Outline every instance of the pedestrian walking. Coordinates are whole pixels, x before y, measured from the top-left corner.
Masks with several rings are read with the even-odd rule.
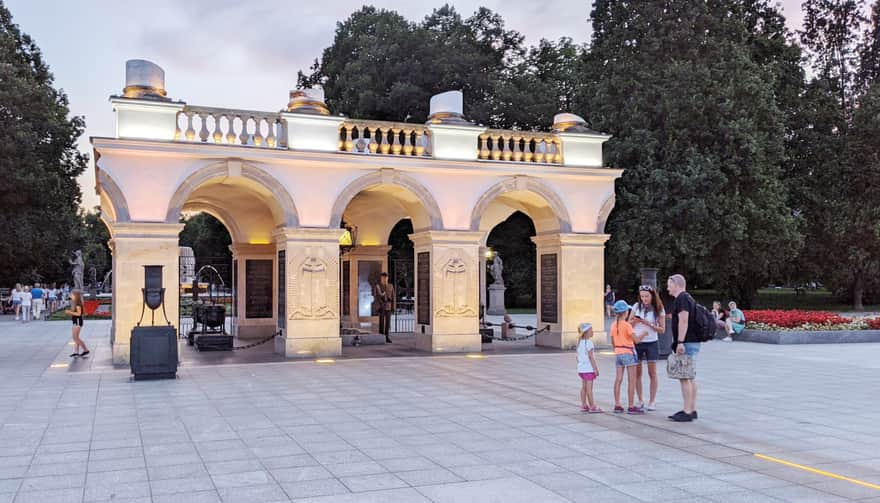
[[[26,323],[31,319],[32,305],[32,297],[31,290],[29,286],[25,286],[21,294],[21,302],[22,322]]]
[[[80,337],[80,333],[83,326],[84,308],[81,291],[75,290],[71,294],[71,309],[64,310],[66,314],[70,315],[73,324],[72,331],[72,337],[74,344],[74,352],[69,356],[73,358],[86,356],[91,353]],[[82,348],[81,352],[78,350]]]
[[[601,413],[604,411],[595,405],[593,392],[593,385],[594,381],[599,375],[598,365],[597,365],[594,354],[594,345],[591,339],[593,335],[593,329],[591,323],[581,323],[578,327],[578,331],[580,336],[577,348],[577,368],[578,374],[581,380],[581,391],[580,395],[582,408],[583,411],[591,413]]]
[[[626,320],[630,307],[625,300],[617,300],[613,307],[616,318],[611,327],[611,335],[616,357],[616,374],[614,384],[614,413],[644,414],[643,410],[635,406],[634,402],[636,367],[638,363],[636,353],[633,327]],[[627,380],[627,410],[622,407],[620,399],[620,392],[625,373]]]
[[[32,299],[33,319],[38,321],[42,319],[42,315],[44,304],[45,291],[41,287],[40,283],[35,283],[34,287],[31,291]]]
[[[616,300],[615,294],[610,285],[606,285],[604,299],[606,310],[606,317],[613,317],[613,307]]]
[[[659,333],[665,332],[665,310],[661,299],[653,287],[649,285],[641,285],[639,289],[639,301],[632,306],[629,319],[634,328],[636,342],[636,354],[638,362],[636,369],[636,392],[639,403],[638,407],[651,411],[656,410],[656,399],[658,387],[657,365],[659,358]],[[643,370],[641,361],[646,361],[649,379],[649,402],[645,404],[644,399],[642,381]]]
[[[382,272],[378,283],[373,286],[373,295],[375,310],[378,311],[379,321],[379,330],[381,334],[385,335],[386,343],[391,343],[392,341],[389,336],[390,328],[391,315],[394,309],[395,301],[395,296],[394,287],[388,283],[388,273]]]
[[[21,319],[21,309],[22,297],[23,289],[21,284],[17,283],[11,293],[11,297],[13,306],[15,313],[15,320],[18,321]]]
[[[686,290],[686,281],[684,276],[678,274],[668,277],[667,288],[671,296],[675,298],[671,310],[671,317],[673,336],[672,351],[678,354],[686,354],[692,359],[695,367],[697,356],[700,350],[700,345],[695,317],[696,302]],[[696,406],[697,400],[697,383],[695,377],[688,379],[679,379],[684,404],[682,409],[668,418],[677,422],[689,422],[698,418]]]

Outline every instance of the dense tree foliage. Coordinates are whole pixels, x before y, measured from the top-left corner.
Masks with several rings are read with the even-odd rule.
[[[188,215],[181,218],[184,227],[180,234],[179,240],[180,246],[187,246],[192,248],[195,256],[197,268],[206,265],[212,265],[217,269],[223,279],[228,285],[231,281],[231,273],[232,255],[230,247],[232,241],[228,229],[215,217],[207,213],[199,213],[192,215]]]
[[[67,95],[53,87],[54,79],[36,44],[14,24],[10,13],[0,1],[0,176],[0,203],[8,222],[0,246],[0,284],[6,285],[18,281],[61,281],[70,279],[68,260],[83,222],[78,213],[81,195],[76,179],[86,168],[87,157],[76,150],[76,142],[84,128],[83,119],[69,116]]]
[[[533,221],[524,213],[517,211],[495,227],[489,234],[486,245],[490,247],[503,259],[503,274],[505,285],[505,305],[509,308],[534,308],[536,304],[536,245],[530,240],[536,233]],[[487,275],[487,285],[492,283],[491,275]]]
[[[791,154],[795,161],[794,180],[806,226],[807,243],[799,263],[809,264],[812,274],[851,301],[855,309],[862,309],[864,295],[880,291],[877,277],[880,272],[880,210],[876,204],[880,195],[880,166],[877,162],[878,138],[876,61],[880,56],[876,39],[877,4],[874,5],[874,27],[864,30],[867,21],[860,2],[852,0],[808,0],[804,2],[805,19],[801,39],[808,56],[814,75],[803,94]]]
[[[608,277],[623,279],[625,288],[641,266],[657,266],[664,272],[683,272],[698,284],[715,286],[747,306],[757,288],[779,273],[801,244],[796,223],[787,204],[787,189],[780,179],[785,158],[785,118],[776,89],[785,89],[787,83],[779,81],[779,66],[785,66],[791,52],[783,45],[769,45],[767,34],[754,31],[767,25],[754,20],[770,7],[721,0],[620,2],[597,0],[593,14],[594,37],[587,59],[587,105],[594,128],[616,135],[606,146],[606,163],[627,169],[617,188],[617,206],[609,221]]]

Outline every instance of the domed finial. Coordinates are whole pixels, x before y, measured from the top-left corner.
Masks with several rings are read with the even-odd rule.
[[[554,122],[552,128],[553,132],[585,133],[592,132],[587,126],[586,121],[581,117],[575,114],[569,113],[559,113],[554,116]]]
[[[317,88],[311,88],[309,89],[299,89],[290,91],[290,99],[288,105],[288,112],[317,115],[329,115],[329,110],[324,101],[324,94],[323,89]]]
[[[165,83],[165,74],[163,69],[154,63],[146,60],[135,59],[126,61],[126,85],[123,91],[123,96],[127,98],[161,100],[166,101],[170,99],[166,97]]]

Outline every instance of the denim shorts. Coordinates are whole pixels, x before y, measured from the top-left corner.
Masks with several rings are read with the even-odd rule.
[[[639,363],[637,359],[635,354],[631,353],[624,354],[616,354],[616,367],[627,367],[636,365]]]
[[[701,343],[689,343],[685,342],[684,345],[685,349],[685,353],[693,358],[691,359],[695,359],[700,350]]]

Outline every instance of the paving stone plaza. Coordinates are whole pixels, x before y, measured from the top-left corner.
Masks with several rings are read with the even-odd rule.
[[[1,323],[0,338],[0,502],[173,502],[376,501],[423,502],[685,501],[702,502],[817,501],[880,501],[880,491],[853,481],[880,485],[880,404],[872,395],[880,368],[874,344],[783,346],[712,342],[700,353],[700,420],[689,424],[670,423],[665,417],[680,407],[677,384],[661,376],[658,411],[644,416],[585,415],[580,412],[574,352],[491,355],[480,359],[457,355],[361,359],[342,358],[327,364],[305,361],[229,365],[182,365],[177,381],[129,382],[129,371],[109,365],[109,322],[87,321],[83,336],[93,349],[93,359],[71,362],[68,322]],[[613,357],[599,354],[598,402],[607,410],[612,407]],[[755,457],[756,453],[854,479],[845,481]]]

